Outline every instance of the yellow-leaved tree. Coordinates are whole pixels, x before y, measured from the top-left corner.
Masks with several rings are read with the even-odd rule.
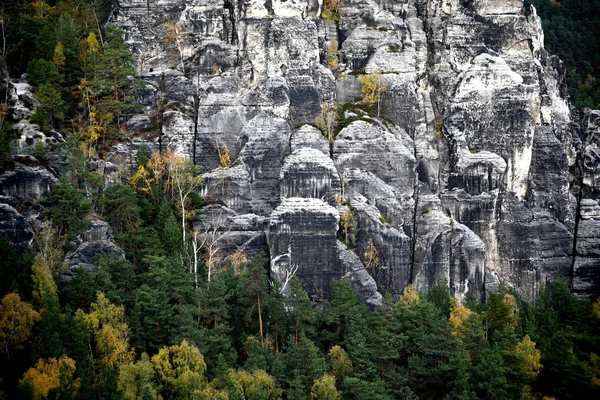
[[[542,364],[540,363],[541,357],[541,351],[536,348],[536,343],[532,341],[527,334],[519,344],[515,348],[515,352],[522,358],[521,362],[521,366],[524,373],[531,379],[535,379],[540,372],[542,368]]]
[[[189,199],[191,194],[199,189],[203,183],[203,179],[198,169],[192,162],[185,159],[183,155],[176,153],[170,149],[162,153],[158,152],[153,152],[146,165],[139,166],[136,172],[130,179],[131,184],[143,193],[149,194],[155,189],[165,192],[170,192],[178,207],[181,214],[182,240],[185,245],[186,242],[186,219],[192,217],[194,210],[189,210],[188,205]]]
[[[589,361],[585,361],[583,364],[584,369],[592,376],[591,381],[592,385],[596,386],[600,386],[600,356],[592,351],[589,358]]]
[[[367,242],[367,248],[364,254],[364,260],[363,262],[368,272],[372,273],[374,269],[380,266],[379,252],[375,246],[373,239],[369,238]]]
[[[467,337],[465,330],[465,324],[471,315],[472,311],[466,307],[455,300],[451,300],[453,301],[450,312],[449,322],[452,329],[452,333],[453,335],[462,339],[466,339]]]
[[[335,136],[335,131],[338,126],[338,117],[337,110],[336,106],[330,105],[324,103],[321,107],[321,112],[315,119],[315,124],[321,131],[324,136],[329,140],[330,144],[334,142]]]
[[[217,146],[219,154],[221,168],[225,168],[226,169],[231,167],[231,158],[230,151],[227,145],[223,144],[222,146]]]
[[[337,400],[341,399],[341,395],[336,386],[336,381],[335,377],[329,374],[324,374],[322,377],[315,381],[311,390],[311,400]]]
[[[68,268],[64,260],[64,253],[63,249],[64,239],[52,225],[49,221],[43,224],[42,229],[36,232],[34,244],[37,251],[32,264],[33,298],[38,305],[45,307],[52,303],[58,306],[57,286],[55,280]]]
[[[334,39],[332,39],[328,47],[327,52],[327,63],[330,69],[330,70],[334,71],[338,70],[339,66],[338,45],[338,40]]]
[[[380,111],[382,98],[382,94],[387,91],[387,86],[382,80],[381,73],[379,72],[369,74],[365,75],[361,75],[360,79],[362,84],[362,89],[361,91],[364,95],[362,102],[369,105],[377,105],[377,115],[380,116]]]
[[[405,290],[403,294],[401,295],[398,303],[402,305],[411,305],[419,303],[420,299],[420,297],[418,291],[414,289],[412,285],[409,285]]]
[[[32,266],[32,277],[33,287],[32,296],[36,304],[41,306],[45,305],[50,301],[58,302],[57,291],[58,291],[57,286],[52,276],[51,271],[46,260],[38,253],[34,258]]]
[[[35,366],[26,371],[21,381],[21,385],[29,385],[33,393],[33,399],[40,400],[48,397],[49,391],[60,387],[61,391],[75,396],[80,386],[80,378],[72,379],[76,370],[75,361],[64,355],[58,359],[52,358],[48,360],[42,359],[38,360]]]
[[[342,233],[343,233],[346,245],[349,247],[355,243],[356,237],[356,233],[357,231],[355,218],[354,214],[351,210],[347,209],[342,214],[340,218],[340,225],[342,229]]]
[[[53,226],[50,222],[46,222],[42,225],[41,230],[37,231],[34,241],[35,248],[37,252],[47,265],[53,277],[57,278],[66,271],[67,265],[64,260],[64,253],[63,249],[66,239],[65,237],[60,235],[58,229]]]
[[[2,346],[0,349],[0,354],[5,354],[9,360],[12,351],[21,349],[31,335],[33,326],[40,318],[40,314],[28,303],[21,300],[20,296],[16,293],[9,293],[3,297],[0,303],[0,342]]]
[[[600,298],[599,298],[593,303],[592,308],[592,309],[594,316],[598,319],[600,319]]]
[[[129,344],[129,330],[125,318],[124,307],[112,304],[103,293],[98,292],[96,302],[91,304],[90,313],[85,313],[81,310],[77,310],[76,317],[86,324],[91,344],[93,343],[94,354],[92,354],[99,362],[103,368],[111,368],[118,369],[121,365],[131,363],[134,359],[134,353]]]
[[[334,345],[329,351],[328,355],[331,361],[332,367],[332,372],[338,383],[338,384],[342,384],[345,378],[353,369],[353,365],[351,360],[343,348],[338,345]]]
[[[179,54],[181,71],[183,73],[185,73],[185,69],[183,55],[183,38],[187,32],[185,28],[182,24],[171,21],[166,24],[166,33],[164,39],[167,46],[172,48],[176,48]]]
[[[333,22],[339,21],[340,14],[339,13],[339,7],[343,0],[323,0],[322,12],[321,17],[326,20]]]
[[[128,179],[134,188],[135,188],[140,192],[147,195],[151,194],[154,182],[154,178],[149,171],[144,165],[139,165],[137,169],[135,174]]]
[[[155,371],[146,352],[141,354],[141,359],[134,363],[122,364],[119,370],[119,376],[118,387],[123,393],[124,398],[131,400],[140,400],[144,398],[149,398],[158,399],[158,394],[154,383]]]
[[[168,347],[161,348],[158,353],[152,357],[151,362],[156,372],[159,381],[164,387],[163,391],[173,398],[190,398],[201,395],[207,384],[204,374],[206,370],[206,365],[203,356],[197,348],[188,344],[187,340],[183,340],[181,344]]]
[[[230,369],[228,376],[231,380],[235,389],[236,395],[240,398],[250,400],[272,400],[281,399],[282,390],[276,387],[274,378],[264,371],[265,370],[257,369],[251,372],[243,370],[235,371]]]
[[[64,51],[62,43],[58,42],[55,48],[52,59],[52,63],[55,67],[58,73],[62,73],[64,70],[66,58],[64,54]]]

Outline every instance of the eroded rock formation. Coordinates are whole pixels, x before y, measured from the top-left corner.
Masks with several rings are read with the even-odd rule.
[[[133,139],[110,152],[110,173],[130,164],[142,142],[152,149],[168,145],[196,162],[206,181],[201,193],[212,203],[194,229],[221,233],[228,243],[224,248],[231,252],[240,247],[254,255],[262,248],[270,253],[272,274],[284,284],[291,271],[304,279],[305,288],[316,302],[325,299],[332,279],[347,278],[367,304],[376,305],[385,291],[396,297],[410,284],[425,292],[436,282],[445,281],[457,298],[470,293],[481,298],[504,282],[529,297],[547,280],[565,276],[579,295],[600,295],[600,112],[572,113],[563,91],[564,71],[561,61],[543,48],[543,33],[535,9],[525,10],[522,0],[344,0],[338,7],[339,21],[321,19],[323,0],[147,0],[118,0],[110,21],[125,30],[137,63],[137,70],[146,83],[145,111],[127,122]],[[345,108],[343,125],[332,142],[312,125],[323,104],[353,103],[362,98],[360,75],[379,72],[386,89],[376,112]],[[340,218],[347,210],[353,217],[355,237],[347,246],[341,242]],[[178,50],[164,41],[167,22],[180,24],[182,47]],[[161,120],[161,142],[142,133],[157,115]],[[232,159],[231,167],[221,164],[221,153],[226,148]],[[375,267],[367,258],[374,245],[378,259]],[[158,99],[168,100],[167,110],[158,111]]]
[[[111,20],[127,31],[141,71],[154,93],[182,103],[181,116],[165,118],[164,137],[201,167],[207,182],[203,194],[227,206],[236,216],[251,213],[271,221],[265,232],[269,246],[273,273],[283,280],[284,271],[294,267],[315,300],[326,297],[329,280],[360,269],[355,259],[365,261],[369,241],[378,249],[379,265],[373,270],[362,270],[352,281],[374,281],[378,290],[398,296],[410,283],[425,291],[438,280],[445,280],[456,297],[472,293],[481,297],[504,281],[530,297],[545,280],[564,275],[579,294],[593,294],[599,290],[599,216],[596,182],[598,113],[587,112],[578,126],[562,90],[564,74],[561,61],[545,52],[540,21],[534,10],[525,10],[522,0],[486,1],[433,0],[425,1],[391,1],[347,0],[340,4],[338,23],[320,18],[322,0],[254,1],[150,1],[143,3],[121,0]],[[387,90],[382,94],[381,115],[346,112],[346,123],[331,144],[311,124],[320,111],[320,104],[351,103],[362,97],[359,74],[379,72]],[[173,72],[174,57],[161,41],[168,20],[185,26],[184,49],[185,71]],[[338,219],[346,209],[353,212],[357,233],[350,250],[336,240]],[[178,77],[173,89],[160,90],[153,83],[164,70]],[[219,166],[219,149],[226,144],[234,161],[230,169]],[[338,68],[331,72],[332,41]]]

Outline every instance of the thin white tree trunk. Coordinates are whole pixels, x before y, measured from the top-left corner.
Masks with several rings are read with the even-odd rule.
[[[198,286],[198,277],[197,273],[198,267],[198,249],[197,232],[194,232],[194,237],[192,242],[193,250],[193,267],[194,273],[195,287],[197,290]]]
[[[378,110],[377,114],[379,118],[380,115],[380,111],[381,93],[381,78],[382,77],[378,76],[378,84],[377,86],[378,98],[377,102],[378,106]]]
[[[185,73],[184,61],[183,56],[183,50],[181,44],[181,42],[178,38],[177,43],[177,44],[180,55],[181,70],[184,75]]]

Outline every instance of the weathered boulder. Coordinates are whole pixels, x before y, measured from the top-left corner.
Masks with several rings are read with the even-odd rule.
[[[414,286],[425,293],[435,282],[446,282],[449,286],[451,294],[459,299],[469,293],[481,299],[485,294],[485,264],[486,248],[481,239],[466,226],[447,216],[440,210],[441,205],[436,198],[429,197],[422,199],[416,221],[414,260],[412,281]]]
[[[302,148],[294,152],[286,158],[280,173],[280,194],[281,198],[294,197],[319,198],[331,202],[341,193],[341,186],[339,176],[332,160],[321,151],[309,148]]]
[[[396,193],[412,195],[414,189],[415,169],[416,162],[412,151],[407,148],[402,140],[381,125],[377,124],[373,121],[358,120],[341,130],[336,139],[333,149],[333,157],[336,167],[341,171],[348,169],[363,169],[369,171],[393,188]]]
[[[304,148],[310,148],[318,150],[325,154],[330,154],[330,148],[328,140],[323,135],[319,129],[311,125],[302,125],[292,133],[290,141],[291,151],[294,152],[297,150]]]
[[[68,266],[68,270],[62,275],[64,280],[70,280],[80,268],[88,272],[93,272],[97,269],[99,261],[102,256],[113,256],[125,258],[125,252],[114,243],[112,231],[108,223],[100,220],[92,220],[86,230],[76,238],[75,244],[77,245],[77,249],[64,259]]]
[[[7,240],[15,247],[21,250],[27,249],[34,239],[34,233],[32,227],[26,220],[15,208],[8,204],[0,203],[0,236]]]
[[[368,306],[373,309],[381,306],[382,296],[374,279],[369,274],[360,260],[355,253],[351,251],[342,243],[338,241],[338,255],[341,266],[345,272],[343,279],[350,283],[358,297]]]
[[[351,201],[351,206],[356,214],[358,232],[356,236],[356,252],[361,260],[368,266],[369,260],[368,252],[373,250],[368,246],[374,246],[376,256],[371,255],[371,262],[376,261],[368,270],[377,284],[378,290],[384,293],[390,293],[396,300],[402,294],[404,289],[411,283],[412,251],[412,242],[402,229],[398,229],[387,223],[385,218],[375,206],[367,203],[365,198],[356,195]]]
[[[14,197],[24,202],[26,201],[31,202],[36,201],[47,195],[58,180],[52,173],[45,168],[40,166],[29,166],[18,164],[12,169],[0,174],[0,195]]]
[[[272,212],[269,229],[268,240],[271,259],[271,273],[279,280],[283,291],[288,290],[289,279],[294,275],[301,277],[305,289],[313,301],[320,302],[328,298],[332,280],[342,278],[346,272],[339,264],[338,257],[337,232],[340,218],[337,210],[319,199],[295,198],[287,198]]]

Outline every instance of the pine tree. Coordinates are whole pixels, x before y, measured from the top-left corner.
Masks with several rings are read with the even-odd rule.
[[[134,342],[139,350],[151,352],[157,350],[163,346],[180,342],[184,337],[195,343],[200,333],[195,329],[197,325],[198,301],[192,278],[176,259],[161,257],[148,256],[145,261],[148,265],[148,271],[143,280],[143,284],[136,290],[136,302],[133,312]]]
[[[245,301],[248,307],[248,313],[247,318],[250,318],[258,328],[258,332],[263,348],[265,343],[265,334],[263,320],[263,307],[269,300],[269,283],[266,269],[267,261],[264,254],[260,253],[251,260],[247,265],[245,273],[242,276],[242,285]]]
[[[291,315],[293,319],[292,325],[295,327],[295,334],[296,342],[298,342],[300,332],[304,332],[309,337],[314,337],[315,324],[317,319],[317,314],[307,294],[303,289],[301,280],[296,276],[294,276],[291,281],[290,285],[291,289],[291,295],[289,299],[289,302],[291,306]]]

